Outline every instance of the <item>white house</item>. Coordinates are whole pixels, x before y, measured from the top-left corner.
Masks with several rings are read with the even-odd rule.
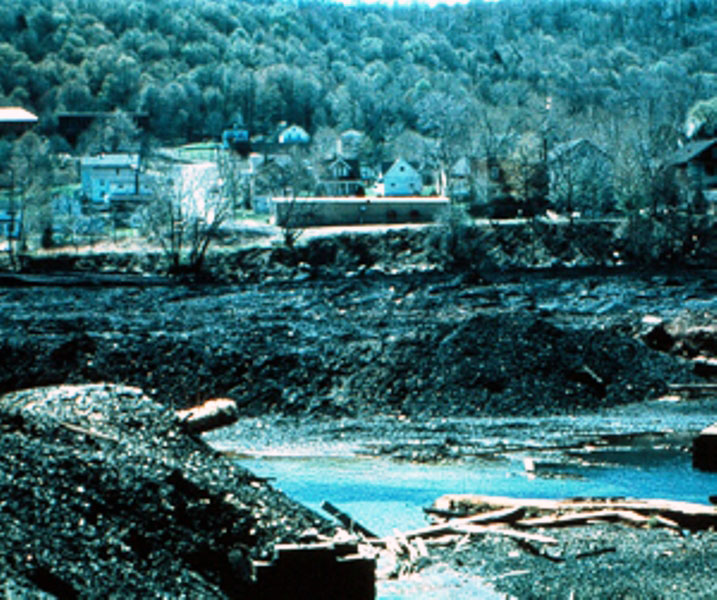
[[[310,141],[310,135],[301,127],[297,125],[291,125],[285,129],[279,134],[278,139],[279,144],[308,144]]]
[[[398,158],[386,171],[383,176],[384,192],[384,196],[409,196],[421,194],[422,186],[422,179],[420,174],[412,165],[402,158]]]
[[[110,197],[114,195],[138,195],[151,194],[150,184],[140,174],[139,167],[140,163],[138,154],[104,154],[96,156],[82,158],[80,165],[82,190],[83,194],[95,204],[108,205]]]

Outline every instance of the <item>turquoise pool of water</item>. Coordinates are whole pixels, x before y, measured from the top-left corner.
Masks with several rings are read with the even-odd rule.
[[[390,534],[396,529],[403,530],[422,526],[425,522],[423,510],[441,495],[451,493],[468,493],[528,498],[609,497],[661,498],[706,503],[710,495],[717,494],[717,474],[693,470],[689,453],[662,449],[599,449],[578,461],[545,463],[537,461],[534,473],[526,472],[524,461],[519,457],[503,460],[462,464],[416,464],[383,458],[353,457],[257,457],[238,461],[260,476],[272,478],[275,486],[294,499],[320,512],[320,504],[326,499],[351,515],[379,536]]]

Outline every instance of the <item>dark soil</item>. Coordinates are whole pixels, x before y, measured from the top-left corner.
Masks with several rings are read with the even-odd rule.
[[[247,582],[249,559],[267,554],[274,542],[298,539],[309,526],[325,530],[327,525],[177,429],[165,411],[223,395],[237,399],[242,416],[279,415],[330,420],[388,415],[418,423],[423,417],[570,414],[640,401],[666,394],[668,382],[698,381],[691,358],[712,353],[715,336],[685,324],[713,322],[717,276],[713,270],[641,271],[617,266],[613,247],[601,249],[599,232],[579,237],[553,231],[539,239],[498,229],[480,237],[414,239],[414,235],[316,240],[294,251],[278,248],[217,255],[210,260],[211,283],[166,281],[156,278],[157,257],[87,257],[26,261],[26,268],[44,279],[34,286],[14,274],[0,290],[0,393],[55,384],[106,382],[136,386],[153,399],[115,390],[92,393],[91,410],[76,422],[55,409],[32,411],[27,397],[19,396],[20,409],[1,408],[0,448],[7,459],[0,471],[4,536],[0,542],[0,574],[9,593],[21,597],[41,590],[59,597],[106,597],[109,589],[132,596],[201,597],[236,596]],[[577,568],[545,572],[537,566],[549,562],[538,556],[527,568],[535,575],[511,578],[507,590],[519,597],[566,597],[589,576],[603,582],[612,568],[618,576],[606,597],[694,597],[692,591],[711,589],[682,577],[683,562],[652,559],[648,547],[662,548],[662,533],[643,532],[631,543],[633,566],[610,567],[608,555],[576,562]],[[469,556],[450,559],[488,575],[517,567],[496,548],[487,545]],[[677,586],[675,594],[651,594],[663,580],[651,579],[633,595],[629,577],[641,577],[646,567],[666,571],[664,583]],[[695,574],[709,560],[712,537],[705,533],[685,554]],[[61,268],[89,274],[84,281],[52,274],[57,259]],[[671,540],[670,557],[680,557],[680,540]],[[102,433],[98,436],[73,430],[60,421]],[[660,333],[648,315],[664,319]],[[40,391],[40,406],[54,397]],[[533,263],[552,269],[524,270]],[[590,563],[593,575],[581,572]]]
[[[660,528],[641,529],[615,524],[603,524],[578,527],[546,529],[540,533],[559,539],[558,545],[543,547],[539,544],[523,543],[497,536],[474,537],[472,541],[456,553],[453,547],[436,553],[435,560],[448,562],[460,570],[485,577],[495,589],[509,597],[524,600],[571,598],[577,600],[598,599],[673,600],[713,598],[717,596],[717,583],[713,576],[717,547],[717,537],[714,532],[677,533]]]
[[[674,313],[688,299],[711,298],[715,284],[710,273],[682,277],[680,286],[663,286],[658,276],[596,275],[559,278],[530,274],[477,283],[458,276],[435,274],[387,275],[370,273],[340,278],[236,285],[87,288],[24,287],[6,288],[0,295],[0,392],[41,385],[109,381],[138,386],[164,404],[183,407],[214,396],[231,396],[239,402],[243,414],[283,413],[335,416],[373,414],[441,415],[536,414],[598,409],[615,404],[638,401],[666,393],[666,382],[694,379],[690,362],[646,345],[640,338],[642,316],[649,313]]]

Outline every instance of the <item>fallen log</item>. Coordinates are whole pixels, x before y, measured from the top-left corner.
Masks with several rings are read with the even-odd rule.
[[[408,539],[415,537],[426,537],[453,531],[457,527],[463,525],[472,524],[498,522],[504,522],[509,523],[520,519],[524,512],[521,507],[510,507],[510,508],[484,513],[474,515],[458,519],[453,519],[445,522],[402,533]]]
[[[624,510],[608,510],[594,511],[574,512],[566,514],[545,516],[517,521],[515,525],[521,527],[549,527],[572,526],[584,524],[594,521],[625,521],[635,525],[645,525],[650,522],[650,518],[632,511]]]
[[[518,546],[535,556],[557,563],[561,563],[565,561],[565,558],[561,556],[554,556],[548,553],[541,549],[537,548],[527,541],[523,540],[517,540]]]
[[[612,518],[621,517],[625,520],[636,522],[643,520],[630,513],[649,517],[655,522],[671,528],[684,528],[696,530],[717,526],[717,507],[711,505],[659,499],[636,499],[612,498],[588,500],[584,499],[553,500],[547,499],[529,499],[475,495],[448,495],[438,499],[435,504],[449,509],[454,506],[472,507],[476,510],[494,509],[521,509],[540,516],[522,521],[523,526],[554,526],[574,524],[596,518],[596,514],[606,511],[612,511]],[[544,513],[560,513],[570,513],[561,520],[556,520],[556,516],[548,516]],[[594,513],[586,517],[585,512]],[[602,518],[608,518],[609,514],[604,514]]]
[[[116,443],[120,443],[119,439],[113,436],[99,432],[93,429],[90,429],[62,421],[58,423],[63,427],[68,430],[76,433],[80,433],[89,437],[100,439]]]
[[[195,433],[201,433],[232,424],[238,420],[238,409],[235,401],[228,398],[220,398],[207,401],[200,405],[175,412],[177,418],[188,431]]]
[[[696,393],[711,393],[709,392],[717,393],[717,383],[668,383],[667,386],[669,390],[677,392]]]

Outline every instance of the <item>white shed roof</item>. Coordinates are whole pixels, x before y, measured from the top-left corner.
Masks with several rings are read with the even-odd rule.
[[[5,123],[34,123],[38,121],[38,117],[25,109],[20,107],[0,107],[0,122]]]

